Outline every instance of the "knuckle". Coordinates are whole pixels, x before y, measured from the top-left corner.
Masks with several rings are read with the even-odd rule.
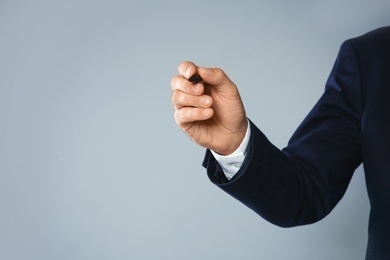
[[[181,110],[176,110],[174,114],[174,117],[177,124],[178,125],[180,126],[182,123],[182,117],[181,113],[182,114]]]
[[[176,91],[174,91],[172,95],[172,103],[177,104],[178,97],[176,96],[178,96],[178,92]]]
[[[172,89],[175,89],[176,77],[174,77],[171,79],[171,83],[170,84]]]
[[[177,120],[181,123],[185,121],[186,116],[184,115],[186,114],[185,111],[187,109],[183,108],[181,109],[176,111],[175,115]]]
[[[189,93],[191,90],[191,84],[188,84],[188,83],[187,79],[186,79],[181,76],[176,76],[171,79],[171,87],[173,91],[179,90],[183,92]]]
[[[192,120],[199,120],[200,118],[199,112],[199,108],[193,108],[191,112],[191,116]]]
[[[221,78],[225,76],[226,75],[224,71],[225,70],[219,69],[221,68],[217,68],[213,71],[216,71],[214,72],[217,78]]]
[[[186,95],[184,93],[180,93],[177,95],[177,99],[178,103],[182,104],[183,105],[187,105],[186,99]]]
[[[192,120],[192,113],[191,109],[187,108],[183,108],[179,113],[179,119],[182,124],[185,124]]]
[[[176,116],[179,123],[182,124],[188,123],[188,122],[197,120],[198,113],[196,108],[188,107],[184,107],[178,110]]]
[[[173,103],[177,105],[186,105],[186,97],[184,93],[180,91],[175,91],[173,94],[172,99]]]

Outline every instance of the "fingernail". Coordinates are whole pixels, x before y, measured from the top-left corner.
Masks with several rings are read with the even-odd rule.
[[[200,84],[196,84],[192,86],[192,91],[197,94],[200,92],[201,88]]]
[[[204,109],[202,112],[203,115],[207,117],[208,116],[211,114],[211,109]]]
[[[206,97],[202,97],[200,101],[201,104],[205,106],[208,106],[210,103],[210,99]]]
[[[185,74],[186,75],[184,76],[189,77],[190,74],[193,67],[194,66],[190,66],[186,69]]]

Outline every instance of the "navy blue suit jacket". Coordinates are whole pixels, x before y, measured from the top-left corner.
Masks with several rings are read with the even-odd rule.
[[[207,168],[209,179],[222,189],[246,205],[268,221],[283,227],[289,227],[313,223],[325,217],[335,206],[344,195],[355,169],[363,162],[371,207],[369,229],[369,239],[366,259],[390,259],[390,86],[390,26],[376,30],[359,37],[345,41],[342,45],[335,64],[327,82],[324,94],[293,135],[287,147],[280,150],[270,143],[261,131],[251,122],[251,134],[246,158],[242,167],[232,180],[228,181],[211,153],[207,151],[203,165]]]

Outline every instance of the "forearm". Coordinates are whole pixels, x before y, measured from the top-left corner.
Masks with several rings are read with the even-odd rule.
[[[326,216],[334,207],[343,195],[354,170],[353,166],[341,169],[348,176],[344,182],[330,183],[327,167],[334,167],[326,160],[317,159],[323,162],[313,162],[309,163],[302,159],[287,154],[271,144],[261,131],[251,123],[251,133],[246,157],[242,166],[235,176],[229,182],[225,177],[221,168],[211,153],[207,153],[204,163],[211,181],[223,190],[243,203],[267,220],[279,226],[286,227],[309,224],[319,220]]]

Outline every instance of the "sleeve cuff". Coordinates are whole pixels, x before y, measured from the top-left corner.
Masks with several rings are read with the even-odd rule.
[[[248,121],[248,125],[246,133],[244,138],[241,144],[240,145],[232,154],[224,156],[217,153],[213,151],[211,151],[212,154],[218,163],[221,167],[225,175],[228,180],[231,180],[241,167],[244,161],[251,131],[249,120]]]

